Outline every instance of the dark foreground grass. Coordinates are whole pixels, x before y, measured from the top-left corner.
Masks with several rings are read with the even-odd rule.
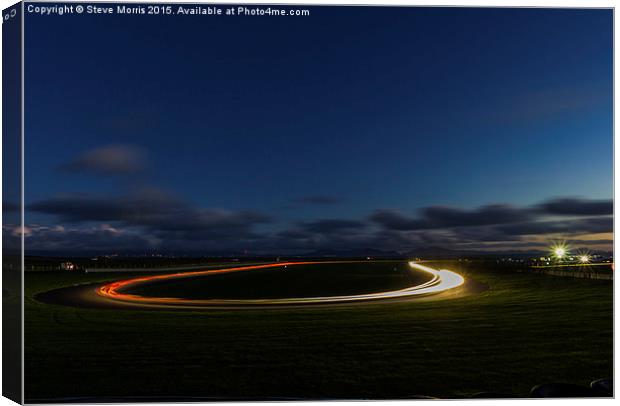
[[[27,399],[49,399],[73,396],[99,397],[146,396],[206,396],[226,398],[253,397],[330,398],[397,398],[419,395],[442,397],[466,397],[481,391],[506,392],[526,397],[533,385],[548,382],[563,382],[583,384],[612,374],[612,282],[512,273],[481,271],[473,264],[465,274],[489,285],[491,289],[479,295],[446,301],[363,305],[346,307],[192,312],[82,309],[36,303],[32,295],[52,288],[95,280],[109,280],[110,275],[44,274],[27,274],[25,386]]]

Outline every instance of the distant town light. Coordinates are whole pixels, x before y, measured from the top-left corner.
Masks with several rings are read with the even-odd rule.
[[[590,261],[590,256],[588,255],[582,255],[579,257],[579,261],[582,263],[589,263]]]

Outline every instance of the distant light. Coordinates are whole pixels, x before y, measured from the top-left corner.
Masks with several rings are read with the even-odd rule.
[[[582,263],[589,263],[590,261],[590,256],[588,255],[582,255],[579,257],[579,261]]]
[[[551,247],[553,257],[557,260],[560,260],[564,258],[568,255],[568,247],[563,243],[559,243],[554,245]]]

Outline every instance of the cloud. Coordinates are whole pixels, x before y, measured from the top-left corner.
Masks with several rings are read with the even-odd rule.
[[[382,229],[383,235],[375,242],[387,244],[393,247],[422,247],[431,245],[468,249],[486,249],[491,244],[495,244],[494,248],[502,247],[525,248],[531,243],[531,247],[540,247],[545,245],[544,238],[560,238],[568,239],[572,236],[589,235],[613,232],[612,200],[591,200],[576,198],[558,198],[529,206],[521,207],[499,204],[488,205],[468,210],[442,206],[432,206],[419,209],[416,215],[408,215],[400,211],[391,209],[380,209],[373,212],[367,219]],[[600,240],[596,243],[583,242],[582,245],[605,244]]]
[[[72,252],[90,253],[99,252],[121,252],[131,250],[148,250],[156,247],[160,243],[157,239],[144,234],[137,230],[124,230],[113,227],[107,224],[85,227],[59,227],[31,226],[26,237],[26,250],[31,251]]]
[[[64,222],[84,222],[93,221],[120,222],[134,226],[146,226],[171,230],[205,229],[217,227],[242,227],[248,224],[265,222],[269,221],[268,216],[252,211],[233,211],[218,209],[193,207],[170,195],[154,190],[146,190],[127,196],[113,198],[78,196],[65,196],[37,202],[29,205],[28,209],[34,212],[56,215]]]
[[[208,254],[243,252],[277,254],[340,250],[345,251],[371,249],[409,253],[431,247],[441,250],[459,249],[480,250],[538,249],[546,245],[545,239],[561,239],[578,241],[583,246],[606,246],[613,227],[613,217],[608,215],[610,202],[572,198],[558,198],[523,207],[500,204],[493,204],[470,209],[441,206],[421,207],[414,216],[392,209],[378,209],[365,219],[327,218],[283,224],[262,213],[250,210],[231,210],[194,206],[172,195],[156,189],[144,189],[128,195],[115,197],[63,196],[36,202],[27,207],[28,211],[49,215],[65,227],[51,229],[29,226],[29,247],[45,247],[46,237],[50,247],[88,247],[99,250],[118,246],[135,251],[154,246],[160,251]]]
[[[297,223],[286,229],[277,232],[272,235],[263,236],[263,245],[267,251],[273,252],[276,251],[282,252],[286,251],[299,252],[305,252],[319,250],[350,249],[359,247],[369,243],[372,238],[372,231],[366,228],[370,225],[363,221],[339,219],[322,219],[313,221]]]
[[[326,219],[309,222],[301,223],[300,226],[303,230],[307,232],[325,234],[350,230],[360,229],[366,227],[366,223],[361,221],[334,219]]]
[[[381,209],[374,212],[369,219],[387,229],[398,230],[414,230],[472,226],[479,226],[509,223],[525,221],[534,218],[530,210],[523,210],[507,205],[496,204],[485,206],[472,210],[467,210],[450,207],[440,206],[434,206],[423,208],[419,212],[419,217],[410,217],[398,211],[389,209]]]
[[[74,225],[73,229],[80,229],[80,225],[89,225],[93,223],[104,223],[109,225],[107,230],[133,230],[145,238],[153,239],[164,242],[167,247],[197,247],[210,241],[213,247],[233,246],[258,237],[253,228],[257,225],[270,222],[270,217],[258,212],[247,210],[237,211],[213,208],[205,208],[193,206],[169,194],[150,188],[127,196],[115,197],[64,196],[36,202],[28,206],[29,211],[55,216],[60,222]]]
[[[378,209],[369,216],[369,220],[378,224],[386,229],[397,230],[424,230],[444,228],[473,227],[519,223],[523,227],[543,227],[539,221],[541,215],[556,216],[604,216],[613,214],[613,200],[590,200],[575,198],[560,198],[547,201],[536,205],[524,207],[518,207],[502,204],[492,204],[469,210],[443,206],[432,206],[419,209],[418,216],[410,216],[397,210],[389,209]],[[564,221],[552,224],[569,224]]]
[[[599,217],[567,220],[549,221],[539,221],[499,226],[495,229],[506,235],[527,235],[560,234],[607,233],[613,231],[613,217],[609,216]]]
[[[569,215],[586,216],[609,215],[613,215],[613,200],[587,200],[576,198],[561,198],[548,201],[538,205],[538,209],[543,213],[555,215]]]
[[[310,196],[306,196],[298,198],[293,200],[293,204],[303,205],[307,204],[308,205],[333,205],[342,203],[342,199],[334,196],[320,195],[312,195]]]
[[[60,170],[72,173],[90,173],[100,175],[124,175],[137,173],[145,170],[147,163],[147,155],[145,150],[140,147],[129,145],[109,145],[84,152],[70,162],[59,167]]]

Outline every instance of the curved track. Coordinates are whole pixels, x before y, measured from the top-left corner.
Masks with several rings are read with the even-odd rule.
[[[137,277],[104,284],[91,284],[59,289],[38,295],[38,299],[44,302],[82,307],[147,308],[153,309],[180,308],[190,309],[219,308],[242,308],[285,307],[303,305],[334,305],[360,302],[381,301],[404,301],[437,298],[457,297],[484,290],[485,286],[470,280],[466,281],[460,274],[447,270],[438,270],[410,261],[409,266],[414,270],[430,274],[430,279],[421,284],[397,290],[355,295],[265,299],[192,299],[142,296],[129,293],[127,291],[140,285],[154,282],[214,274],[220,274],[270,268],[302,265],[353,262],[361,261],[306,261],[268,264],[165,274]]]
[[[266,299],[190,299],[176,298],[147,297],[124,293],[122,291],[145,283],[217,273],[226,273],[280,266],[281,267],[308,264],[320,264],[320,262],[297,262],[293,263],[272,264],[215,270],[170,274],[136,278],[114,282],[100,287],[97,291],[98,295],[114,300],[163,305],[169,304],[176,305],[197,305],[201,306],[218,305],[280,305],[303,304],[318,304],[407,297],[437,293],[460,286],[464,283],[464,278],[455,272],[444,270],[436,270],[410,261],[409,265],[413,268],[431,274],[431,280],[422,284],[398,290],[366,294],[338,296],[290,298]]]

